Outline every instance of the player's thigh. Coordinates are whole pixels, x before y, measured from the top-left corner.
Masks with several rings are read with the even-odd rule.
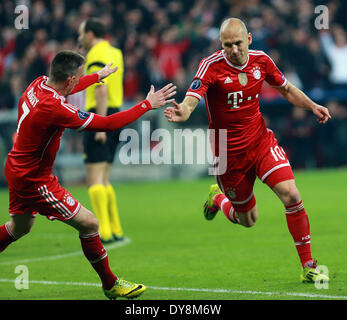
[[[300,195],[295,183],[294,175],[290,164],[286,154],[281,146],[279,146],[277,141],[271,133],[266,145],[263,145],[262,152],[256,165],[256,169],[258,177],[271,188],[280,199],[285,206],[294,204],[300,201]]]
[[[77,199],[73,197],[71,193],[59,184],[57,177],[52,175],[49,180],[42,184],[40,182],[35,188],[36,194],[27,199],[30,200],[30,206],[42,215],[46,216],[50,220],[58,220],[63,221],[71,219],[77,214],[81,206],[81,205]]]
[[[259,154],[256,160],[256,173],[260,180],[268,185],[272,190],[279,183],[285,181],[294,179],[292,169],[286,154],[281,146],[279,146],[277,141],[271,131],[269,131],[265,138],[261,141]]]
[[[81,206],[79,211],[72,219],[64,221],[67,224],[73,227],[81,233],[79,234],[90,234],[98,232],[98,228],[99,226],[98,221],[94,215],[93,213],[83,206]]]
[[[217,177],[217,181],[220,188],[225,195],[231,202],[236,212],[241,212],[245,213],[251,211],[254,206],[256,205],[256,201],[253,190],[256,177],[254,170],[243,171],[238,169],[236,170],[229,168],[226,173]]]
[[[29,206],[27,199],[23,197],[16,192],[9,186],[9,214],[11,217],[10,224],[10,228],[15,237],[18,238],[25,234],[29,232],[34,223],[37,212]],[[30,198],[29,203],[31,203]]]

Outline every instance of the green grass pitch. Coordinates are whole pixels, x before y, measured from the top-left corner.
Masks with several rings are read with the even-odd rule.
[[[221,212],[213,221],[207,221],[203,218],[202,209],[210,184],[215,183],[213,178],[190,181],[173,181],[149,183],[132,183],[115,185],[117,193],[121,220],[127,239],[122,245],[107,245],[111,268],[118,276],[147,285],[149,289],[139,298],[143,300],[221,300],[308,299],[312,300],[335,299],[347,299],[347,257],[346,253],[347,197],[346,191],[347,169],[295,172],[297,185],[300,191],[310,220],[312,254],[318,260],[318,264],[327,266],[331,280],[327,289],[318,289],[312,284],[303,284],[299,282],[300,264],[292,238],[287,228],[283,206],[267,186],[257,181],[255,187],[255,194],[259,210],[259,218],[255,226],[249,229],[230,223]],[[31,233],[9,246],[0,256],[0,299],[58,300],[105,299],[100,287],[98,277],[82,254],[77,232],[69,226],[57,221],[51,222],[42,216],[38,216]],[[17,291],[14,281],[18,275],[14,269],[19,265],[25,265],[29,272],[29,288]],[[0,190],[0,225],[9,220],[7,190]],[[66,186],[83,205],[90,208],[86,186]]]

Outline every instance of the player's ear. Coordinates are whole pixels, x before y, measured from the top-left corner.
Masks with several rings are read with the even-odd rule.
[[[73,82],[76,77],[77,76],[69,76],[65,81],[66,86],[70,86]]]
[[[219,41],[220,39],[220,44],[223,49],[225,49],[224,46],[222,39],[220,37]]]
[[[248,33],[248,45],[251,45],[252,43],[252,34],[250,33]]]

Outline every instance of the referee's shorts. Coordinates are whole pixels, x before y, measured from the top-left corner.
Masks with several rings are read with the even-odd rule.
[[[114,130],[116,131],[107,132],[107,139],[106,143],[97,142],[95,139],[96,132],[88,131],[83,131],[84,163],[93,163],[104,162],[113,163],[114,158],[117,147],[119,143],[119,137],[121,129]],[[107,111],[107,115],[111,115],[120,111],[121,108],[109,107]],[[97,109],[93,108],[87,111],[95,113]]]

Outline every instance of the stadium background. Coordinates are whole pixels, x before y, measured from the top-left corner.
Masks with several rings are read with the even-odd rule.
[[[270,55],[287,78],[316,101],[328,107],[333,117],[325,126],[319,125],[311,113],[302,111],[287,104],[275,90],[265,85],[261,97],[261,109],[270,128],[274,130],[277,138],[286,151],[295,169],[347,166],[347,22],[345,18],[347,7],[346,1],[273,0],[165,1],[144,0],[132,1],[113,1],[109,0],[79,1],[56,0],[46,1],[4,1],[0,4],[0,159],[2,166],[11,147],[17,114],[17,102],[24,89],[33,79],[48,72],[48,67],[55,54],[62,49],[78,50],[77,41],[78,27],[83,20],[91,16],[101,17],[106,26],[109,42],[123,50],[125,66],[124,87],[124,109],[145,97],[151,83],[157,88],[168,82],[174,82],[178,87],[177,101],[181,101],[201,59],[220,48],[218,29],[222,20],[230,16],[239,17],[244,20],[253,36],[252,49],[264,50]],[[118,181],[157,179],[206,176],[206,167],[192,166],[147,165],[145,171],[142,165],[121,166],[117,157],[112,177]],[[84,181],[85,176],[82,155],[81,135],[68,129],[64,134],[55,169],[62,182],[72,183]],[[161,111],[150,113],[131,126],[141,133],[142,120],[151,120],[151,132],[157,128],[207,128],[207,123],[203,101],[189,121],[175,126],[168,124]],[[29,29],[16,30],[14,26],[15,6],[24,3],[29,9]],[[329,30],[321,31],[316,29],[314,22],[317,16],[313,9],[322,4],[329,8]],[[83,108],[83,94],[70,97],[70,102]],[[329,54],[336,46],[340,48],[343,59],[335,59]],[[6,184],[1,170],[0,185]]]

